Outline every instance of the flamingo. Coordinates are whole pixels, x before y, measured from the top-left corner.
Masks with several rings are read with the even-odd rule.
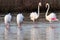
[[[38,7],[38,13],[34,12],[30,13],[30,18],[33,22],[34,24],[35,20],[39,17],[39,7],[41,6],[41,2],[39,2]]]
[[[23,13],[19,13],[17,16],[17,23],[19,30],[21,27],[21,25],[23,21],[24,17],[22,14]]]
[[[49,3],[46,3],[46,7],[48,7],[45,15],[46,20],[50,22],[51,23],[54,21],[58,21],[58,20],[55,13],[53,13],[53,12],[48,15],[48,10],[49,12],[50,7]],[[56,31],[54,31],[56,27],[55,26],[51,26],[49,27],[48,27],[46,31],[47,33],[46,32],[47,38],[47,40],[54,40],[54,32]],[[48,35],[49,35],[49,36],[48,37]]]
[[[9,30],[10,24],[12,17],[10,12],[9,14],[5,15],[4,20],[6,27],[7,30]]]
[[[9,38],[6,36],[8,36],[8,32],[12,32],[10,30],[10,23],[12,18],[11,13],[7,13],[9,14],[5,15],[4,19],[5,27],[6,25],[5,32],[5,39]]]
[[[53,12],[48,15],[48,10],[49,12],[50,7],[49,3],[46,3],[46,7],[48,7],[45,15],[46,20],[48,20],[51,24],[53,20],[54,21],[58,21],[58,20],[55,13],[53,13]]]
[[[39,30],[38,32],[39,29],[37,28],[40,28],[35,25],[34,26],[31,30],[31,40],[40,40],[39,37]],[[34,12],[30,13],[30,18],[33,22],[35,24],[35,20],[39,17],[39,12],[40,14],[39,10],[40,8],[39,7],[41,6],[41,2],[39,2],[38,7],[38,13]],[[38,36],[37,37],[37,35],[38,35]]]
[[[17,33],[17,39],[19,40],[23,40],[23,33],[21,25],[23,22],[24,17],[22,13],[18,13],[20,14],[17,14],[17,26],[18,24]]]

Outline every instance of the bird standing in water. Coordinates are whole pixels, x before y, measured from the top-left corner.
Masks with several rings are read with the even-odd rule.
[[[18,32],[22,30],[22,26],[21,26],[23,22],[24,17],[22,13],[18,13],[20,14],[17,14],[17,22],[18,28],[17,26],[18,34],[19,36],[20,32]]]
[[[6,26],[6,30],[10,30],[10,23],[12,18],[11,13],[7,13],[9,14],[5,15],[4,20],[4,22]]]
[[[7,13],[9,14],[5,15],[4,19],[5,27],[6,25],[5,32],[5,39],[7,40],[8,38],[8,32],[10,32],[10,23],[12,18],[11,13]]]
[[[39,2],[38,7],[38,13],[34,12],[30,13],[30,18],[33,22],[34,24],[35,22],[35,20],[38,19],[40,11],[39,13],[39,9],[41,9],[39,7],[41,6],[41,2]]]
[[[17,31],[17,40],[23,40],[23,33],[22,26],[21,26],[23,22],[24,17],[22,13],[19,13],[17,16],[17,26],[18,24]]]
[[[17,24],[19,29],[23,29],[21,27],[22,22],[23,24],[24,15],[23,17],[22,13],[19,13],[17,16]]]
[[[49,3],[46,3],[46,7],[48,7],[45,15],[46,20],[48,20],[51,24],[53,20],[54,21],[58,21],[58,20],[55,13],[53,13],[53,12],[48,15],[48,10],[49,12],[50,7]]]

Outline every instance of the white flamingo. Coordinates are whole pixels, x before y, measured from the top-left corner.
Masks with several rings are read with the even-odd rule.
[[[17,16],[17,26],[18,24],[17,33],[17,39],[19,40],[23,40],[23,33],[21,32],[24,32],[20,29],[22,29],[21,25],[23,21],[24,17],[22,13],[19,13]]]
[[[6,27],[7,30],[11,29],[9,28],[10,26],[10,24],[12,17],[10,13],[6,15],[5,14],[4,20]]]
[[[54,21],[58,21],[57,17],[56,19],[56,14],[54,13],[50,13],[48,16],[48,12],[50,7],[49,3],[46,3],[46,7],[48,7],[45,15],[46,20],[48,20],[51,24],[53,20]]]
[[[5,26],[6,24],[5,33],[5,39],[9,38],[6,36],[8,36],[8,32],[10,32],[10,24],[12,17],[10,13],[6,15],[5,14],[4,20]]]
[[[35,25],[31,30],[31,40],[40,40],[39,37],[39,30],[38,32],[39,29],[37,28],[40,28]],[[41,2],[39,2],[38,7],[38,13],[34,12],[30,13],[30,18],[33,22],[33,24],[38,17],[39,17],[39,12],[40,14],[39,10],[40,8],[39,7],[41,6]]]
[[[22,14],[23,13],[19,13],[17,16],[17,22],[18,28],[21,28],[21,25],[23,21],[24,17]]]
[[[30,19],[34,22],[39,16],[39,7],[41,6],[41,2],[39,2],[38,7],[38,13],[34,12],[30,13]]]

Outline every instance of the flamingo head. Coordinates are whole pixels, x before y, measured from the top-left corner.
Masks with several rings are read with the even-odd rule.
[[[41,6],[41,2],[39,2],[39,6]]]
[[[47,7],[48,5],[49,7],[49,3],[46,3],[46,9]]]

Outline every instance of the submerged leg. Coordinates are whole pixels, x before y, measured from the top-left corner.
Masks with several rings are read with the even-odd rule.
[[[7,40],[8,38],[9,26],[10,28],[9,24],[6,24],[5,33],[5,39]]]
[[[23,33],[21,25],[22,24],[18,24],[17,31],[17,40],[23,40]]]

